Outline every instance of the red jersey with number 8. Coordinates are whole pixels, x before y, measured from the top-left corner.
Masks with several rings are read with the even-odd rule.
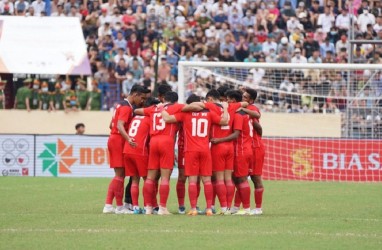
[[[128,154],[133,154],[137,155],[148,156],[148,146],[149,136],[150,122],[150,118],[146,116],[135,116],[132,120],[129,127],[128,132],[128,136],[136,143],[136,147],[132,147],[129,143],[125,143],[123,153]]]

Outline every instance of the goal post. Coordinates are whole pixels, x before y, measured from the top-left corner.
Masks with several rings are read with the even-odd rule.
[[[264,179],[283,180],[356,181],[382,181],[382,66],[374,64],[323,64],[271,63],[215,62],[189,62],[181,61],[178,65],[178,86],[179,102],[184,103],[188,96],[193,93],[203,97],[211,89],[216,89],[223,86],[242,90],[249,87],[258,90],[258,96],[256,104],[262,112],[262,117],[260,122],[263,126],[266,155],[264,173]]]

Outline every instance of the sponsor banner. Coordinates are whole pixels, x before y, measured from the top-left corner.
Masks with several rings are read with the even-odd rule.
[[[304,139],[296,138],[292,139],[282,138],[265,138],[263,140],[266,147],[266,155],[263,175],[264,179],[273,180],[295,180],[334,181],[382,181],[382,140],[363,140],[341,139]]]
[[[90,66],[88,58],[80,20],[74,17],[63,18],[59,17],[31,17],[9,16],[0,16],[0,73],[41,74],[87,75],[91,74]]]
[[[2,176],[34,176],[34,135],[0,135],[0,172]]]
[[[109,177],[114,176],[114,170],[109,168],[109,156],[107,146],[108,136],[75,136],[55,135],[53,136],[36,136],[36,176],[72,177]]]

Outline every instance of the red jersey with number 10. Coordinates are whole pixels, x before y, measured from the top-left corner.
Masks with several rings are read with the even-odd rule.
[[[132,120],[129,127],[128,132],[129,137],[133,139],[136,144],[136,147],[132,147],[129,143],[125,143],[123,153],[128,154],[140,155],[144,156],[148,156],[148,144],[149,138],[150,122],[150,118],[147,116],[140,116],[136,115]]]
[[[144,113],[145,115],[150,117],[150,134],[153,138],[153,136],[162,135],[166,135],[170,136],[174,139],[179,127],[178,129],[178,124],[174,123],[176,124],[165,123],[163,119],[161,114],[162,110],[166,110],[170,115],[180,112],[184,105],[182,104],[174,103],[176,104],[167,104],[161,107],[156,106],[152,106],[147,108],[144,108]]]
[[[241,131],[239,136],[238,137],[235,141],[235,156],[242,155],[252,154],[252,147],[253,127],[253,123],[252,119],[250,119],[249,115],[243,111],[242,111],[235,113],[234,123],[234,127],[233,125],[234,130],[239,130]]]
[[[113,115],[112,119],[112,123],[111,134],[120,134],[118,129],[117,126],[118,120],[121,120],[125,122],[124,125],[126,131],[127,131],[131,120],[132,120],[133,116],[133,108],[129,102],[125,99],[116,106]]]
[[[229,117],[228,125],[219,125],[213,124],[212,126],[211,137],[214,138],[223,138],[229,136],[232,132],[234,117],[236,110],[240,108],[241,107],[241,103],[229,103],[228,108],[228,119]],[[224,111],[223,112],[223,107],[221,104],[217,103],[205,103],[205,107],[210,110],[216,113],[217,115],[222,116]]]
[[[213,124],[219,124],[221,119],[222,118],[215,113],[209,110],[205,109],[198,112],[187,112],[179,113],[175,114],[176,121],[183,122],[184,140],[184,152],[202,152],[209,151],[209,138],[211,126]]]

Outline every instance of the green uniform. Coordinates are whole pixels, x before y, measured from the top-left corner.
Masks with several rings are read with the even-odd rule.
[[[39,95],[39,103],[41,100],[42,104],[42,110],[48,110],[50,104],[49,104],[52,99],[52,94],[49,92],[40,92]]]
[[[0,99],[0,109],[4,109],[5,107],[5,99],[1,99],[1,96],[2,97],[6,98],[5,97],[4,94],[4,90],[0,90],[0,96],[1,101]]]
[[[69,90],[65,92],[65,99],[66,107],[69,108],[77,107],[77,109],[79,105],[78,104],[76,94],[74,91],[70,90]]]
[[[63,110],[64,108],[63,106],[64,94],[63,92],[59,90],[60,91],[53,92],[52,95],[51,99],[53,102],[53,104],[56,110]]]
[[[76,92],[78,103],[79,101],[79,105],[82,110],[85,110],[86,108],[89,97],[89,92],[85,90],[79,90]]]
[[[23,87],[22,87],[17,90],[16,97],[17,98],[16,109],[26,109],[26,98],[31,98],[31,89],[29,87],[25,86]]]
[[[32,89],[31,91],[30,104],[30,108],[35,110],[39,108],[39,91],[41,90],[36,89]]]
[[[90,105],[90,110],[94,110],[98,111],[101,110],[101,91],[99,90],[95,91],[90,92],[90,98],[92,99]]]

